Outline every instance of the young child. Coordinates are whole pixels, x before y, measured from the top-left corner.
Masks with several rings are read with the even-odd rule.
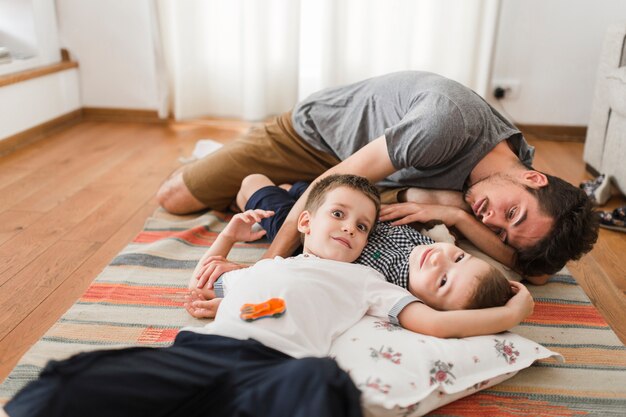
[[[369,313],[422,333],[459,336],[498,332],[515,325],[531,312],[533,305],[531,296],[519,285],[517,294],[504,306],[489,309],[439,312],[420,302],[405,289],[387,282],[372,268],[350,263],[360,255],[378,215],[379,203],[377,190],[363,177],[341,176],[319,182],[311,193],[305,209],[298,218],[298,229],[304,236],[303,254],[296,257],[265,259],[251,267],[229,273],[222,278],[226,294],[215,320],[204,327],[182,329],[172,346],[167,348],[134,348],[83,353],[61,362],[51,361],[39,377],[16,395],[4,408],[8,416],[135,416],[139,415],[204,416],[254,415],[259,416],[361,416],[359,393],[347,374],[326,356],[334,338]],[[260,210],[235,215],[209,250],[208,256],[226,256],[234,243],[256,235],[251,229],[256,216],[271,215]],[[268,305],[278,297],[286,308],[278,316],[247,322],[240,316],[252,307]],[[435,255],[434,250],[420,256],[422,266]],[[438,277],[427,285],[438,285]]]
[[[374,268],[390,282],[407,289],[427,305],[438,310],[480,309],[504,305],[513,294],[510,282],[496,269],[485,262],[466,253],[454,245],[445,243],[436,243],[409,226],[391,226],[388,222],[378,223],[369,237],[369,241],[356,262]],[[253,218],[263,229],[257,236],[251,236],[251,240],[266,235],[271,241],[295,202],[308,186],[308,183],[296,183],[289,188],[276,186],[268,177],[258,174],[254,174],[245,178],[237,197],[237,203],[242,210],[271,210],[272,215],[257,215]],[[193,291],[186,308],[192,316],[200,318],[214,317],[223,293],[221,280],[215,283],[215,291],[211,290],[212,285],[210,278],[213,273],[216,259],[205,256],[198,264],[188,286]],[[440,281],[438,286],[433,288],[424,285],[429,274],[438,274]],[[422,256],[430,252],[437,256],[428,256],[429,262],[424,264]],[[451,299],[448,294],[455,294]]]

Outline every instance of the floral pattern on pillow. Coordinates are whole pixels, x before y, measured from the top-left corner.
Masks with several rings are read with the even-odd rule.
[[[444,383],[448,385],[453,385],[456,378],[452,372],[453,364],[451,363],[446,363],[440,360],[438,360],[433,363],[433,366],[430,371],[430,385],[432,385]]]
[[[513,376],[520,370],[529,366],[536,360],[559,355],[532,341],[510,332],[494,335],[455,339],[441,339],[412,332],[378,318],[366,316],[337,338],[332,344],[330,354],[351,377],[362,393],[362,400],[368,416],[419,416],[450,402],[489,387]]]
[[[391,347],[384,348],[386,347],[384,345],[377,349],[370,347],[371,357],[377,360],[382,358],[387,360],[397,365],[401,363],[402,353],[393,351],[395,350]]]
[[[497,352],[499,357],[503,357],[507,362],[508,364],[512,364],[516,363],[518,356],[519,358],[520,353],[517,349],[516,351],[512,342],[507,343],[507,340],[502,340],[494,339],[496,343],[495,348]]]

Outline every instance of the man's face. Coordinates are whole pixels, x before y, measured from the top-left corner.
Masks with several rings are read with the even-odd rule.
[[[541,211],[537,198],[525,188],[523,180],[501,175],[492,175],[472,185],[466,192],[464,196],[465,201],[469,204],[476,218],[496,233],[503,242],[517,249],[524,249],[534,246],[549,233],[554,223],[553,219]],[[527,185],[534,186],[529,181]]]
[[[376,206],[369,198],[359,191],[346,187],[338,187],[328,192],[325,196],[323,204],[312,214],[305,210],[300,216],[298,226],[299,231],[305,234],[304,241],[304,252],[313,254],[321,258],[346,262],[352,262],[358,258],[367,243],[368,235],[376,220]]]
[[[490,266],[484,261],[474,257],[453,244],[447,243],[434,243],[436,244],[416,246],[412,251],[409,258],[409,291],[429,306],[438,310],[455,310],[464,309],[469,302],[478,284],[476,277],[483,276],[489,272]]]

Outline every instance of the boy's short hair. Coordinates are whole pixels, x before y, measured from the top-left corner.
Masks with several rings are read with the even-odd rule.
[[[481,276],[476,276],[478,283],[465,309],[479,309],[503,306],[507,303],[509,299],[513,297],[514,293],[509,282],[499,270],[490,265],[488,272]]]
[[[314,213],[324,202],[327,193],[339,187],[347,187],[360,192],[370,199],[374,203],[376,211],[375,222],[378,218],[380,210],[380,194],[374,185],[367,179],[360,176],[349,174],[334,174],[325,177],[312,186],[305,204],[304,210]],[[374,227],[370,227],[370,234],[374,229]]]

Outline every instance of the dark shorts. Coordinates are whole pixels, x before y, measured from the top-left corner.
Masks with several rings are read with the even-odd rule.
[[[348,375],[333,360],[326,358],[309,358],[295,359],[251,339],[243,340],[183,331],[177,337],[174,344],[167,348],[133,348],[82,353],[63,361],[50,361],[38,379],[25,386],[4,408],[11,417],[40,416],[79,417],[130,416],[228,417],[236,415],[278,417],[361,416],[359,392]]]
[[[287,191],[277,186],[266,186],[256,191],[249,199],[244,210],[256,209],[271,210],[275,212],[274,216],[264,219],[260,223],[261,227],[266,231],[266,236],[268,240],[273,241],[280,228],[284,222],[291,209],[300,196],[305,192],[310,183],[301,181],[294,183],[289,191]]]

